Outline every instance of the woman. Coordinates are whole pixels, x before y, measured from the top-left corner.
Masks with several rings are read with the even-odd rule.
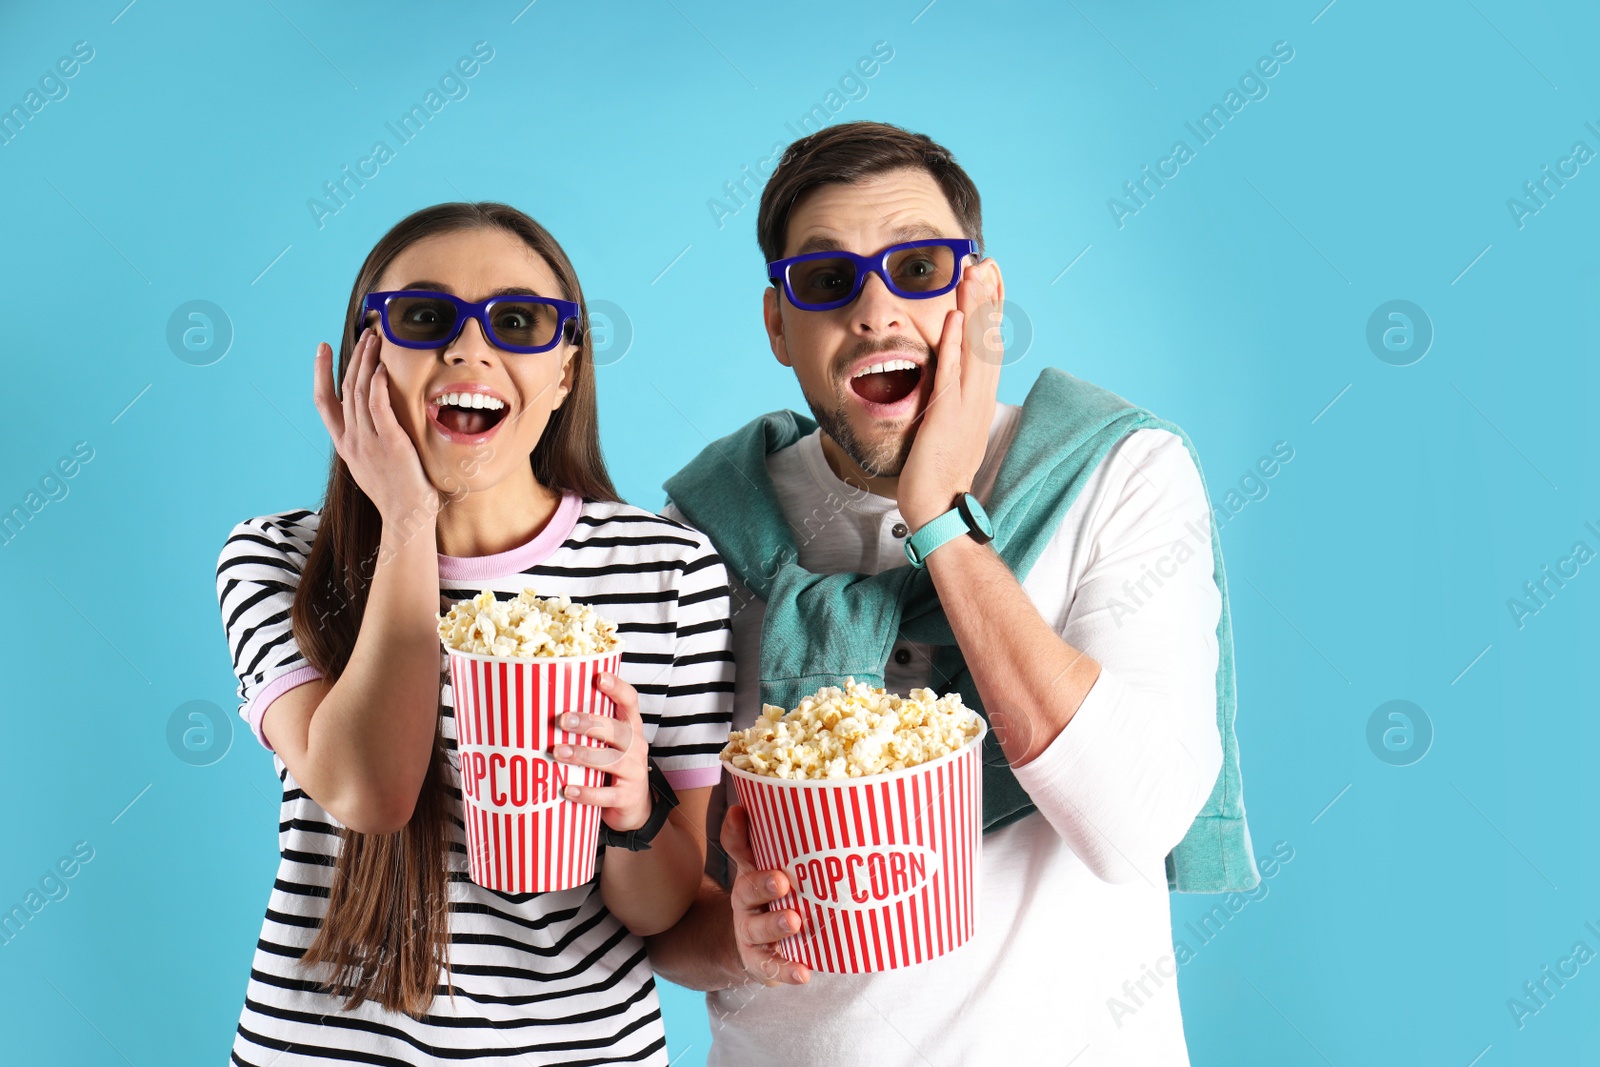
[[[218,594],[246,721],[273,756],[283,787],[279,867],[249,980],[232,1062],[262,1067],[309,1063],[667,1064],[663,1026],[642,938],[671,926],[693,901],[705,859],[704,811],[730,721],[733,676],[725,569],[702,534],[619,501],[599,449],[592,356],[580,286],[558,243],[531,218],[501,203],[451,203],[424,209],[399,222],[374,248],[359,271],[348,306],[334,393],[331,349],[317,346],[314,400],[336,446],[322,508],[275,513],[238,524],[219,557]],[[646,778],[653,761],[680,799],[646,851],[603,845],[595,880],[569,891],[507,896],[468,881],[452,701],[435,613],[486,588],[504,600],[527,588],[596,605],[626,640],[618,677],[600,676],[618,715],[578,724],[604,747],[556,750],[558,762],[604,766],[608,785],[580,790],[573,800],[600,806],[603,825],[619,833],[643,827],[657,804]]]

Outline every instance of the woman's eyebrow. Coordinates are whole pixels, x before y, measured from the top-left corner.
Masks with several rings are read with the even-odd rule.
[[[486,295],[485,299],[508,296],[542,296],[537,290],[524,286],[508,286],[496,289]],[[448,293],[455,296],[453,289],[448,284],[425,280],[419,280],[407,284],[401,287],[402,290],[424,290]]]

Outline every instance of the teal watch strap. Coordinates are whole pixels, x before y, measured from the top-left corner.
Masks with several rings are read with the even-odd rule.
[[[905,554],[914,568],[922,568],[928,555],[940,546],[968,532],[967,522],[958,509],[953,509],[929,521],[903,542]]]
[[[965,534],[971,534],[981,544],[991,540],[992,532],[987,515],[979,502],[968,492],[957,498],[957,506],[928,522],[907,538],[903,546],[906,556],[914,568],[924,568],[927,556],[944,544]]]

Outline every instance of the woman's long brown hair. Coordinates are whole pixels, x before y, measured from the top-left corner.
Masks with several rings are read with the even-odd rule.
[[[460,821],[444,739],[436,726],[433,755],[409,823],[394,834],[362,834],[343,827],[325,918],[301,966],[330,965],[333,976],[322,984],[326,992],[346,998],[346,1011],[368,999],[418,1018],[426,1014],[436,994],[441,967],[448,972],[450,820]],[[578,347],[570,392],[552,415],[530,458],[534,476],[545,488],[575,492],[587,500],[618,501],[600,449],[592,347],[583,295],[572,265],[555,239],[529,216],[503,203],[444,203],[415,212],[395,225],[369,253],[352,286],[335,374],[341,382],[359,332],[363,299],[397,255],[416,241],[439,234],[479,228],[498,228],[521,238],[554,272],[566,297],[583,307],[577,326]],[[292,605],[292,629],[300,651],[331,685],[344,672],[356,643],[377,559],[383,521],[336,451],[331,463],[319,526]]]

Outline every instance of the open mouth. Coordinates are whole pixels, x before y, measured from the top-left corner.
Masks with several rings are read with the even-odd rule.
[[[480,393],[448,393],[436,399],[433,405],[435,421],[445,430],[452,434],[468,437],[481,435],[489,432],[502,422],[509,412],[508,406],[496,398]]]
[[[854,392],[869,403],[881,405],[892,405],[904,399],[916,390],[922,378],[923,368],[908,359],[893,359],[865,367],[851,378],[850,385]]]

